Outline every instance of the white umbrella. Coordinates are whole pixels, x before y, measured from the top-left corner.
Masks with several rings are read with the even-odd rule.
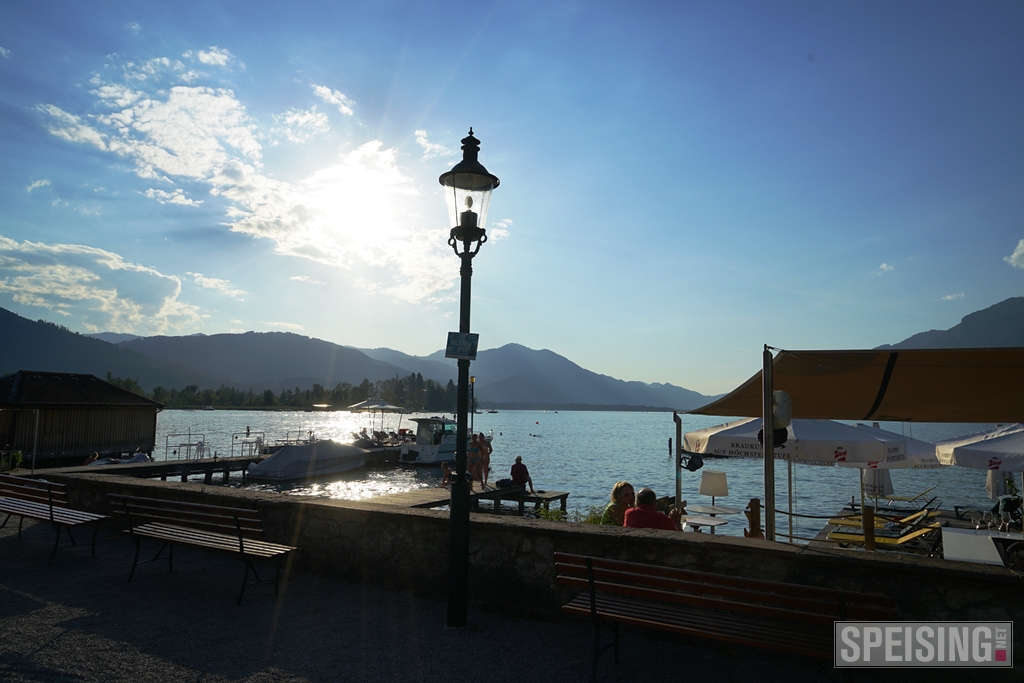
[[[863,463],[866,468],[872,463],[907,461],[905,443],[902,437],[879,437],[848,425],[830,420],[793,419],[786,444],[775,447],[775,458],[790,459],[805,463]],[[684,438],[684,447],[687,451],[716,456],[755,458],[763,458],[763,450],[756,436],[761,427],[761,418],[749,418],[687,433]]]
[[[892,495],[894,490],[889,469],[866,469],[861,472],[865,494],[876,499],[876,507],[877,505],[877,498]]]
[[[991,499],[997,500],[1008,492],[1004,476],[1012,477],[1013,472],[1024,472],[1024,424],[1017,423],[997,427],[992,429],[938,442],[936,446],[936,454],[939,461],[946,465],[955,465],[988,470],[986,485],[986,491]],[[1024,474],[1022,474],[1022,487],[1024,487]]]
[[[935,444],[928,442],[900,435],[893,432],[876,427],[858,423],[855,427],[876,436],[894,439],[902,439],[905,444],[906,452],[910,460],[910,467],[914,469],[937,469],[944,466],[936,456]]]
[[[1024,471],[1024,424],[1017,423],[998,427],[994,429],[938,442],[936,446],[936,456],[943,465],[956,465],[982,469],[1010,472]]]

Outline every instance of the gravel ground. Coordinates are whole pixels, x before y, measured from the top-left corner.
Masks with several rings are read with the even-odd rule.
[[[242,606],[235,606],[242,565],[230,559],[192,549],[178,550],[173,574],[161,563],[140,566],[132,583],[126,583],[133,547],[127,537],[101,529],[96,558],[90,557],[88,547],[61,549],[53,566],[46,565],[54,533],[48,524],[26,522],[23,541],[16,538],[16,518],[0,531],[0,682],[46,681],[111,683],[180,681],[192,683],[247,682],[255,683],[357,681],[555,681],[560,683],[589,680],[592,629],[586,621],[570,618],[555,622],[525,621],[471,608],[468,627],[456,629],[445,627],[446,602],[298,573],[274,597],[272,583],[249,588]],[[601,659],[598,681],[784,681],[788,683],[843,680],[830,664],[774,653],[632,629],[623,635],[621,663],[616,665],[610,652]],[[919,677],[910,672],[861,671],[854,680],[937,680],[934,671]]]

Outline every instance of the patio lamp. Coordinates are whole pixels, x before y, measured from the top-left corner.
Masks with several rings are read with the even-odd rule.
[[[470,127],[468,136],[462,139],[463,159],[438,179],[444,188],[452,227],[448,242],[461,261],[460,334],[470,333],[470,316],[472,260],[486,241],[486,216],[491,193],[499,184],[499,179],[490,173],[478,160],[480,144]],[[470,359],[458,358],[457,428],[456,437],[455,475],[451,487],[447,626],[466,626],[468,606],[469,525],[469,504],[470,484],[467,480],[467,416],[469,412]]]

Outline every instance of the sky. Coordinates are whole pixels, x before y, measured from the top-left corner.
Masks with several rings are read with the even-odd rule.
[[[868,349],[932,329],[948,329],[969,313],[1024,293],[1024,6],[1016,2],[483,2],[62,2],[0,3],[0,307],[84,333],[111,331],[138,335],[286,331],[362,348],[386,347],[421,356],[444,348],[447,332],[459,330],[459,260],[447,243],[449,218],[438,176],[460,160],[459,143],[471,126],[481,142],[480,161],[502,181],[490,200],[486,242],[473,262],[472,325],[484,350],[513,342],[558,353],[590,370],[625,380],[668,382],[707,394],[727,392],[760,369],[763,345],[794,349]]]

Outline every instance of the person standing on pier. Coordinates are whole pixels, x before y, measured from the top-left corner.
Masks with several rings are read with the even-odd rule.
[[[493,448],[482,432],[478,436],[478,443],[480,450],[480,463],[479,472],[482,488],[486,489],[489,476],[490,462],[490,458]]]

